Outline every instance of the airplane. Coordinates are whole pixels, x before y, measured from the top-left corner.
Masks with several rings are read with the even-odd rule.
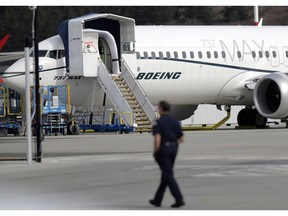
[[[239,112],[237,119],[240,126],[255,125],[258,129],[266,126],[267,118],[276,119],[286,119],[288,115],[288,88],[288,45],[286,37],[288,28],[279,26],[159,26],[138,26],[133,19],[107,13],[108,14],[91,14],[65,21],[58,26],[58,34],[39,43],[39,55],[40,85],[69,85],[71,90],[71,105],[103,105],[104,91],[96,76],[92,75],[98,68],[93,66],[89,69],[89,64],[97,61],[96,57],[88,62],[85,69],[91,75],[83,76],[83,68],[78,69],[84,61],[77,62],[86,54],[98,53],[111,74],[121,74],[121,63],[120,58],[126,57],[126,61],[137,80],[145,92],[152,104],[156,106],[160,100],[168,100],[172,105],[172,114],[178,121],[186,119],[193,115],[199,104],[212,104],[218,106],[227,105],[228,107],[242,105],[246,107]],[[6,85],[20,92],[24,92],[24,57],[9,67],[3,75]],[[82,29],[70,28],[77,20]],[[32,61],[30,61],[30,70],[33,71]],[[31,59],[34,54],[31,50]],[[73,48],[73,43],[77,44]]]
[[[4,36],[5,37],[1,39],[0,42],[0,50],[2,50],[5,44],[6,44],[10,37],[10,34],[8,34]]]

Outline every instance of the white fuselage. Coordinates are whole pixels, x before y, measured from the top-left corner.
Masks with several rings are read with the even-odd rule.
[[[246,88],[245,84],[252,80],[277,71],[288,72],[288,45],[286,37],[288,33],[288,27],[225,26],[135,26],[135,46],[136,54],[129,57],[122,56],[127,62],[152,103],[156,104],[163,99],[168,100],[171,104],[178,105],[215,104],[224,105],[253,105],[253,92]],[[95,78],[88,77],[66,76],[66,69],[62,68],[65,64],[65,58],[60,56],[56,59],[47,56],[39,58],[40,70],[40,85],[70,85],[71,93],[71,105],[91,105],[93,100],[95,105],[102,105],[104,92]],[[5,71],[4,79],[7,85],[19,91],[24,93],[24,75],[15,76],[12,72],[24,71],[24,60],[21,59]],[[55,36],[40,43],[39,50],[63,50],[64,46],[59,36]],[[52,68],[59,68],[54,70],[48,70]]]

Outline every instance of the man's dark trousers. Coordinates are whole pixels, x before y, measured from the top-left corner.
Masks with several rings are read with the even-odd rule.
[[[162,173],[161,180],[160,184],[153,200],[157,203],[161,203],[163,198],[166,187],[168,186],[172,194],[176,201],[177,202],[183,201],[183,197],[180,191],[177,183],[174,177],[173,172],[173,168],[177,153],[178,149],[178,145],[179,144],[176,143],[169,145],[161,145],[160,149],[155,158],[160,168]]]

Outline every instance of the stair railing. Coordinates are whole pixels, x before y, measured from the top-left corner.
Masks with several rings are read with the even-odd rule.
[[[130,89],[133,93],[139,103],[139,104],[143,109],[145,113],[149,119],[151,123],[157,118],[157,112],[154,106],[153,106],[145,92],[139,83],[131,70],[128,65],[122,57],[121,60],[121,74],[123,78],[127,84]]]

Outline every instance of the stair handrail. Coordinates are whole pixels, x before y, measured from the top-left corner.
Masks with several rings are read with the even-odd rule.
[[[104,63],[99,58],[98,79],[100,84],[110,99],[113,105],[119,113],[119,115],[126,121],[124,121],[126,126],[129,126],[129,121],[130,123],[131,121],[130,115],[122,114],[123,111],[133,113],[133,112],[130,106],[121,92],[114,81],[112,76]],[[132,125],[130,125],[130,126],[134,126]]]
[[[145,113],[148,117],[151,123],[157,118],[157,112],[154,106],[153,106],[144,90],[137,80],[132,71],[126,62],[122,57],[121,59],[121,74],[123,78],[127,84],[131,91],[132,91],[138,102],[143,109]]]

